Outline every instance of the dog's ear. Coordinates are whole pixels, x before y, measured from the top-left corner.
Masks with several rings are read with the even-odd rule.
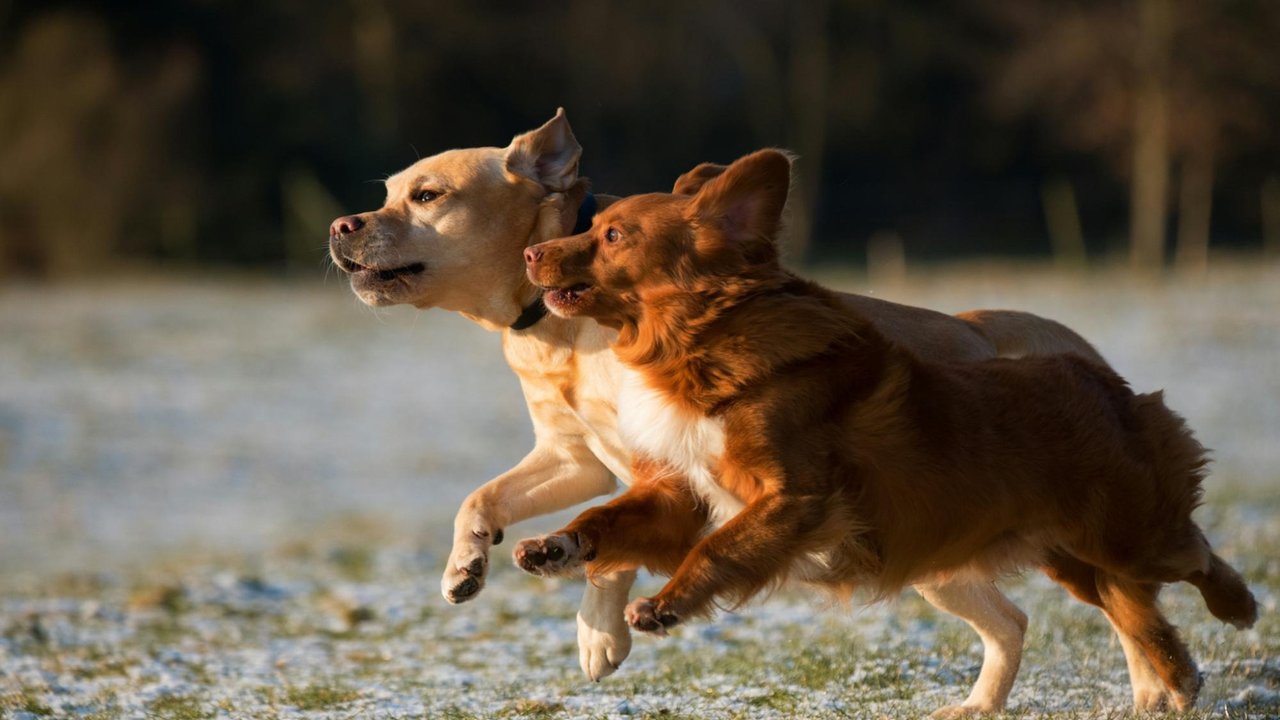
[[[679,176],[675,182],[671,194],[680,195],[694,195],[710,180],[720,176],[729,166],[714,163],[704,162],[687,172]]]
[[[767,148],[737,160],[716,177],[706,182],[694,197],[687,212],[691,221],[700,227],[717,229],[719,234],[731,243],[760,250],[774,249],[790,185],[791,156],[782,151]],[[753,250],[748,256],[758,255]]]
[[[558,108],[555,116],[539,128],[516,136],[507,148],[505,157],[506,169],[510,172],[537,182],[549,191],[567,191],[577,179],[581,147],[574,136],[563,108]]]

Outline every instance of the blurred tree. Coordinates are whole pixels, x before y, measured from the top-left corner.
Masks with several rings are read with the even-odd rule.
[[[1207,253],[1214,168],[1228,148],[1242,147],[1245,140],[1257,141],[1267,129],[1262,99],[1280,89],[1280,47],[1273,39],[1280,22],[1280,4],[1263,0],[1204,2],[1197,0],[1094,0],[1077,2],[982,2],[981,7],[1009,35],[1010,49],[996,60],[989,95],[998,114],[1036,113],[1071,146],[1103,154],[1130,183],[1130,256],[1135,267],[1149,269],[1163,264],[1173,169],[1181,166],[1178,262],[1193,267],[1203,267]]]
[[[762,6],[750,15],[739,4],[719,3],[705,20],[705,27],[712,29],[747,91],[744,98],[753,139],[751,145],[783,145],[800,156],[793,170],[794,186],[787,208],[787,253],[800,264],[809,259],[825,154],[831,67],[829,1],[816,0],[777,7]]]
[[[0,69],[0,242],[0,256],[9,268],[42,274],[97,270],[141,249],[133,237],[161,234],[170,239],[170,253],[189,256],[195,233],[192,203],[196,178],[178,168],[167,144],[177,136],[177,123],[196,86],[198,61],[180,47],[167,48],[148,67],[133,67],[116,59],[108,30],[91,14],[58,11],[31,22],[17,39],[7,62]]]
[[[1210,226],[1254,239],[1277,203],[1257,188],[1276,171],[1280,139],[1266,119],[1279,113],[1273,37],[1280,34],[1279,3],[1262,0],[1148,0],[1003,3],[974,14],[972,0],[824,0],[788,4],[765,0],[572,0],[555,4],[395,0],[212,2],[208,0],[0,0],[0,268],[72,272],[115,258],[315,268],[327,213],[370,209],[382,201],[380,179],[422,155],[453,147],[495,144],[542,122],[563,104],[585,149],[582,169],[605,191],[627,193],[667,188],[675,176],[705,159],[725,162],[760,146],[786,146],[799,153],[791,222],[791,259],[860,258],[870,238],[898,237],[894,257],[1043,252],[1044,211],[1053,204],[1058,246],[1078,248],[1081,224],[1067,215],[1096,213],[1087,227],[1101,233],[1122,225],[1127,202],[1090,154],[1109,159],[1113,175],[1135,178],[1133,197],[1154,198],[1156,222],[1164,219],[1168,190],[1137,192],[1137,176],[1180,179],[1179,257],[1194,265]],[[1169,8],[1169,37],[1150,44],[1169,67],[1151,116],[1168,130],[1137,133],[1139,7]],[[992,124],[982,93],[1016,121]],[[1133,173],[1146,152],[1161,171]],[[1209,212],[1213,189],[1228,202]],[[1039,142],[1042,129],[1053,130],[1054,143]],[[1140,154],[1136,138],[1157,139]]]

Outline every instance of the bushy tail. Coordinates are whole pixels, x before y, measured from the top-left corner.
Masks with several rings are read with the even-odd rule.
[[[998,356],[1013,358],[1029,355],[1048,355],[1066,353],[1073,353],[1106,367],[1106,362],[1094,347],[1079,334],[1058,322],[1026,312],[1007,310],[975,310],[958,314],[958,318],[968,323],[991,342]]]

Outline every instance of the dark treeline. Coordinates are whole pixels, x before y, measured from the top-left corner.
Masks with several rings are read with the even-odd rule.
[[[1280,42],[1280,4],[1271,0],[962,0],[663,1],[573,0],[558,3],[349,0],[344,2],[173,0],[104,3],[49,0],[0,0],[0,258],[8,272],[67,274],[124,262],[317,268],[331,216],[381,204],[381,178],[421,156],[451,147],[501,144],[565,107],[584,150],[583,169],[600,189],[620,194],[668,188],[676,175],[703,160],[726,161],[760,146],[787,146],[800,154],[792,221],[794,258],[863,260],[869,242],[904,246],[910,258],[1054,254],[1069,261],[1116,251],[1149,268],[1168,259],[1202,267],[1207,245],[1256,249],[1280,236]]]

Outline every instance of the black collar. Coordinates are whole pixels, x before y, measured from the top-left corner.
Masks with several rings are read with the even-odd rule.
[[[579,234],[585,232],[591,227],[593,217],[598,209],[598,205],[595,194],[588,192],[578,210],[576,222],[571,234]]]
[[[521,331],[531,327],[542,319],[549,312],[540,294],[532,303],[524,308],[518,318],[508,327],[514,331]],[[593,193],[588,192],[578,210],[576,222],[571,234],[579,234],[588,230],[591,226],[593,217],[599,205]]]
[[[531,327],[542,319],[548,313],[548,309],[544,303],[540,294],[531,304],[525,307],[514,323],[508,327],[514,331],[521,331]]]

